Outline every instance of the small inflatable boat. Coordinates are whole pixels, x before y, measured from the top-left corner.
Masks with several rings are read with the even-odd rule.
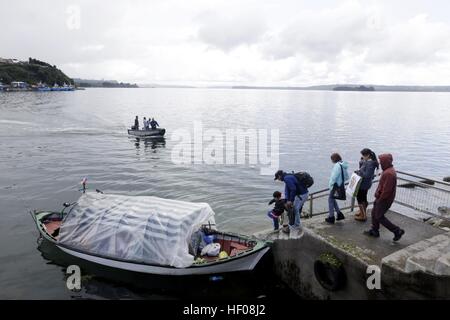
[[[143,130],[138,130],[128,129],[128,134],[137,137],[163,137],[165,134],[166,130],[163,128],[159,128],[155,129]]]

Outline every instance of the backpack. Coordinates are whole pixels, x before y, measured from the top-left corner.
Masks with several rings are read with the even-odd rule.
[[[306,172],[296,172],[298,173],[294,173],[294,175],[299,183],[306,187],[306,188],[310,188],[314,183],[314,180],[310,174]]]

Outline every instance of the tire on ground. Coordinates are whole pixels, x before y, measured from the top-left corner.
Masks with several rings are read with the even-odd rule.
[[[325,253],[320,256],[314,263],[314,273],[317,280],[323,288],[329,291],[336,291],[340,290],[344,288],[347,280],[346,273],[343,265],[341,261],[334,255],[330,253]]]

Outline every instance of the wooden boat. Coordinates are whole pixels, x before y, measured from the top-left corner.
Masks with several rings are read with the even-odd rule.
[[[156,128],[158,129],[142,130],[138,130],[128,129],[128,134],[131,135],[138,137],[163,137],[165,134],[166,130],[163,128]]]
[[[207,204],[170,200],[152,197],[127,196],[95,194],[82,194],[77,203],[64,205],[71,208],[69,212],[34,211],[32,215],[41,236],[58,248],[70,255],[87,261],[117,269],[156,275],[204,275],[253,270],[260,260],[270,249],[270,243],[251,237],[216,230],[212,210]],[[218,243],[226,255],[219,257],[200,256],[198,248],[192,248],[190,235],[195,233],[196,228],[214,239],[214,243]]]

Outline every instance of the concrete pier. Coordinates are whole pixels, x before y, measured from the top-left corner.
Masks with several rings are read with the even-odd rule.
[[[325,223],[323,215],[302,220],[304,230],[290,234],[267,232],[256,235],[273,241],[274,268],[278,277],[303,298],[312,299],[450,299],[450,230],[436,227],[391,211],[387,215],[389,219],[406,231],[404,237],[397,243],[392,242],[393,234],[381,226],[379,239],[363,236],[363,231],[370,228],[370,218],[365,224],[354,220],[353,214],[345,213],[347,218],[332,225]],[[317,261],[329,256],[344,270],[345,276],[342,287],[335,289],[326,288],[320,280],[321,274],[314,267]],[[367,280],[374,272],[368,273],[368,266],[378,266],[381,272],[380,282],[381,288],[368,288]]]

